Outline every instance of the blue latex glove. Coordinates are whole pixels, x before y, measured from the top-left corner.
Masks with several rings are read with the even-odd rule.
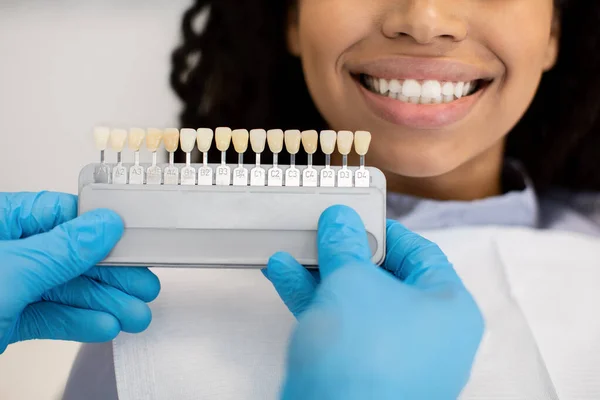
[[[77,200],[74,196],[56,193],[20,194],[0,193],[0,355],[10,343],[33,339],[49,339],[85,342],[106,342],[116,337],[120,331],[136,333],[146,330],[151,320],[151,312],[147,304],[158,296],[160,285],[158,278],[147,269],[111,268],[99,268],[93,267],[105,258],[120,239],[124,229],[121,219],[114,213],[107,210],[97,210],[77,218]]]
[[[480,311],[444,254],[437,246],[394,222],[387,222],[387,253],[384,270],[371,263],[366,231],[359,216],[347,207],[336,206],[327,210],[320,219],[318,233],[319,267],[321,283],[289,255],[278,253],[271,259],[265,272],[283,300],[299,321],[290,344],[286,380],[282,396],[284,400],[316,399],[333,400],[374,399],[443,400],[456,399],[469,379],[471,368],[483,334],[484,324]]]

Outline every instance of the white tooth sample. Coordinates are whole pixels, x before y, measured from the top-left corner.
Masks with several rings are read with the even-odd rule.
[[[109,128],[103,127],[96,127],[93,133],[95,145],[98,151],[104,151],[107,149],[110,136],[111,133]]]
[[[226,152],[229,148],[231,144],[232,134],[232,129],[224,127],[220,127],[215,130],[215,142],[217,149],[221,152]]]
[[[249,134],[248,130],[244,129],[237,129],[232,131],[232,139],[235,150],[237,153],[242,154],[246,152],[248,148],[249,140]]]
[[[337,141],[338,151],[341,155],[346,156],[352,151],[353,144],[354,140],[354,133],[350,131],[340,131],[337,135]]]
[[[127,138],[128,134],[127,130],[121,129],[115,129],[111,131],[109,143],[112,150],[119,153],[123,151],[127,142]]]
[[[192,152],[196,143],[197,137],[197,131],[193,129],[187,129],[181,129],[180,136],[180,145],[183,152],[188,153]]]
[[[455,100],[454,95],[444,95],[443,98],[444,103],[449,103]]]
[[[402,87],[401,83],[397,80],[391,80],[389,83],[389,91],[397,94],[402,92]]]
[[[175,153],[179,146],[180,134],[178,129],[171,128],[164,131],[163,140],[166,151],[170,153]]]
[[[431,104],[432,100],[432,98],[428,97],[421,97],[420,100],[420,104]]]
[[[442,85],[442,95],[445,96],[454,96],[455,91],[455,87],[453,83],[451,82],[447,82]]]
[[[148,151],[153,153],[159,150],[163,137],[163,132],[158,129],[151,128],[147,130],[146,139],[146,146]]]
[[[469,93],[470,95],[471,86],[472,88],[472,83],[470,82],[466,82],[463,89],[463,97],[468,95]]]
[[[417,98],[421,96],[421,85],[418,81],[414,80],[407,80],[403,83],[402,88],[402,95],[408,97],[408,98],[412,98],[416,97]]]
[[[464,82],[458,82],[455,87],[455,91],[454,95],[459,99],[463,96]]]
[[[333,154],[335,150],[337,138],[337,133],[332,130],[325,130],[321,132],[320,138],[320,142],[321,148],[324,154],[329,155]]]
[[[286,130],[285,133],[285,144],[287,152],[291,155],[295,155],[300,151],[300,147],[302,139],[302,133],[298,130]]]
[[[382,95],[387,93],[389,89],[388,81],[384,79],[379,79],[379,91]]]
[[[435,98],[441,95],[442,93],[442,89],[441,84],[437,81],[432,80],[428,80],[423,83],[421,89],[421,97],[428,98]]]
[[[197,144],[198,148],[201,153],[208,153],[212,145],[214,134],[212,129],[205,128],[201,128],[197,130]]]
[[[137,153],[141,148],[145,138],[146,133],[144,129],[138,128],[132,128],[129,132],[128,141],[128,145],[129,149]]]
[[[266,130],[262,129],[254,129],[250,131],[250,140],[252,149],[254,153],[260,154],[264,152],[266,145],[267,134]]]
[[[315,130],[310,130],[302,132],[302,144],[305,152],[309,155],[315,154],[317,150],[318,146],[319,138],[318,132]]]
[[[420,102],[420,97],[410,97],[409,100],[410,103],[415,104],[419,104]]]
[[[270,151],[275,154],[279,154],[283,151],[284,139],[284,134],[283,130],[279,129],[273,129],[268,131],[267,132],[267,140]]]
[[[371,133],[367,131],[357,131],[354,136],[354,144],[356,153],[360,156],[364,156],[368,153],[371,142]]]
[[[441,104],[443,102],[443,98],[441,95],[437,97],[432,99],[432,103],[435,104]]]

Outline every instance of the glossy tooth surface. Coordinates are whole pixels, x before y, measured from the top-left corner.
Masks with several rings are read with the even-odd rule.
[[[308,130],[302,132],[302,143],[304,150],[307,154],[315,154],[317,150],[318,146],[319,138],[318,132],[315,130]]]
[[[455,91],[454,95],[459,99],[463,96],[464,82],[458,82],[455,87]]]
[[[122,152],[124,149],[127,142],[127,137],[128,133],[127,130],[121,129],[115,129],[111,131],[109,143],[112,150],[116,152]]]
[[[455,88],[453,83],[451,82],[447,82],[442,85],[442,87],[441,94],[444,96],[454,96]]]
[[[229,148],[231,144],[232,134],[232,129],[225,127],[220,127],[215,130],[215,142],[217,149],[221,152],[226,152]]]
[[[324,154],[333,154],[335,150],[337,138],[337,133],[332,130],[323,130],[320,135],[320,141],[321,149]]]
[[[111,133],[109,128],[103,127],[96,127],[93,133],[95,145],[98,151],[103,151],[107,149],[110,136]]]
[[[442,89],[441,85],[438,81],[428,80],[430,81],[426,81],[422,84],[421,91],[421,96],[427,98],[434,98],[440,96],[442,93]]]
[[[398,100],[408,103],[409,102],[409,98],[401,94],[398,95]]]
[[[138,128],[132,128],[129,132],[128,143],[128,147],[133,151],[139,151],[144,141],[146,133],[144,129]]]
[[[196,143],[197,137],[197,131],[193,129],[187,129],[181,129],[180,136],[180,145],[183,152],[188,153],[192,152]]]
[[[160,147],[163,137],[163,131],[155,128],[151,128],[147,130],[146,139],[146,146],[149,152],[156,152]]]
[[[463,89],[463,97],[469,95],[472,87],[473,86],[471,82],[466,82]]]
[[[250,140],[252,149],[254,153],[261,154],[264,152],[266,145],[267,132],[263,129],[254,129],[250,131]]]
[[[350,131],[340,131],[337,135],[337,142],[338,152],[342,155],[349,155],[352,150],[354,139],[354,133]]]
[[[417,98],[421,96],[421,84],[415,80],[407,80],[403,83],[402,88],[402,95],[403,95],[410,98],[418,97]]]
[[[170,128],[172,129],[166,129],[164,133],[163,140],[165,148],[169,153],[173,153],[177,151],[179,145],[180,137],[180,133],[178,129]]]
[[[284,134],[283,130],[279,129],[275,129],[267,131],[267,140],[270,151],[275,154],[279,154],[283,151],[284,141]]]
[[[389,89],[388,84],[388,82],[384,79],[379,79],[379,91],[382,95],[387,93]]]
[[[354,136],[354,142],[355,150],[358,155],[363,156],[368,153],[371,141],[371,133],[367,131],[357,131]]]
[[[445,103],[449,103],[455,100],[454,95],[446,95],[444,96],[443,97],[443,102]]]
[[[300,150],[301,143],[302,139],[302,133],[298,130],[288,130],[284,132],[285,144],[286,149],[289,154],[297,154]]]
[[[369,77],[369,81],[372,88],[378,93],[380,93],[380,83],[379,79],[374,79],[371,77]]]
[[[237,129],[232,131],[232,139],[235,150],[238,153],[244,153],[247,151],[249,143],[249,134],[248,130],[244,129]]]
[[[437,97],[432,99],[432,103],[437,104],[441,104],[443,102],[443,98],[441,95]]]
[[[410,97],[409,100],[410,103],[415,104],[419,104],[420,102],[420,97]]]
[[[392,92],[397,93],[401,93],[402,91],[402,87],[401,83],[397,80],[391,80],[389,83],[389,91]]]
[[[199,151],[203,153],[207,153],[210,149],[212,145],[214,134],[212,129],[205,128],[201,128],[197,130],[197,142]]]

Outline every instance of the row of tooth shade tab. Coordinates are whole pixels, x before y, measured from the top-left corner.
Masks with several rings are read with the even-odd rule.
[[[222,128],[208,129],[132,129],[128,131],[123,129],[95,128],[94,138],[97,149],[101,152],[101,162],[96,169],[95,178],[96,183],[138,184],[248,186],[368,187],[370,183],[369,171],[365,167],[365,157],[371,144],[371,133],[364,131],[338,131],[326,130],[319,133],[315,130],[302,131],[296,130],[269,130],[255,129],[250,131],[243,129]],[[139,152],[145,140],[147,150],[153,154],[153,161],[150,167],[142,168],[139,163]],[[208,163],[208,153],[214,143],[222,155],[221,165],[213,168]],[[312,166],[312,157],[320,146],[326,157],[326,166],[318,171]],[[256,156],[256,166],[251,170],[245,168],[243,158],[250,144]],[[197,170],[191,166],[191,154],[196,146],[204,156],[204,165]],[[169,165],[160,167],[157,163],[156,154],[162,143],[170,156]],[[127,145],[135,154],[134,165],[128,169],[122,163],[122,153]],[[262,167],[260,159],[267,145],[273,154],[273,165],[268,170]],[[226,154],[232,143],[238,155],[238,167],[233,169],[227,164]],[[348,167],[348,156],[353,148],[360,157],[360,167],[356,172]],[[187,161],[185,167],[180,168],[174,164],[174,154],[180,146],[187,156]],[[110,169],[104,160],[104,152],[109,148],[117,153],[117,165]],[[295,157],[300,151],[301,146],[308,155],[308,162],[306,168],[296,168]],[[283,152],[284,147],[291,156],[290,166],[283,170],[278,165],[278,155]],[[331,167],[331,155],[335,152],[336,148],[343,158],[343,166],[335,172]]]
[[[128,130],[123,129],[95,128],[94,137],[96,148],[100,151],[110,149],[118,153],[123,152],[126,147],[135,152],[140,151],[144,143],[148,151],[157,152],[163,143],[166,151],[174,154],[180,146],[184,153],[191,153],[196,145],[201,153],[205,153],[210,150],[214,143],[220,152],[227,152],[232,144],[237,153],[246,153],[250,143],[253,153],[260,154],[264,152],[267,144],[271,153],[278,154],[283,153],[284,145],[287,152],[292,155],[299,154],[301,146],[308,155],[315,154],[320,144],[322,152],[327,155],[334,154],[337,145],[338,152],[343,155],[350,155],[353,145],[357,154],[363,156],[367,154],[371,140],[371,133],[364,131],[355,132],[343,131],[338,132],[329,130],[318,132],[314,130],[305,131],[293,130],[284,131],[279,129],[270,130],[256,129],[249,131],[245,129],[224,128],[210,129],[146,129],[135,128]]]

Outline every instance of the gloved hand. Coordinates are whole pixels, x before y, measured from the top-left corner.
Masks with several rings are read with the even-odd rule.
[[[109,268],[93,267],[105,258],[120,239],[124,229],[121,219],[115,213],[105,210],[94,211],[77,218],[77,200],[74,196],[56,193],[20,194],[0,193],[0,354],[12,343],[33,339],[49,339],[85,342],[106,342],[116,337],[120,331],[136,333],[146,330],[151,320],[151,312],[147,304],[158,296],[160,285],[158,278],[147,269]]]
[[[482,338],[484,325],[480,311],[444,254],[437,246],[394,222],[387,222],[387,256],[383,270],[372,263],[365,229],[359,216],[347,207],[337,206],[326,210],[319,221],[318,236],[320,282],[288,254],[275,254],[264,273],[274,285],[280,296],[299,321],[291,340],[288,357],[287,376],[282,395],[283,400],[310,399],[378,399],[437,400],[456,399],[469,379],[472,364]]]

